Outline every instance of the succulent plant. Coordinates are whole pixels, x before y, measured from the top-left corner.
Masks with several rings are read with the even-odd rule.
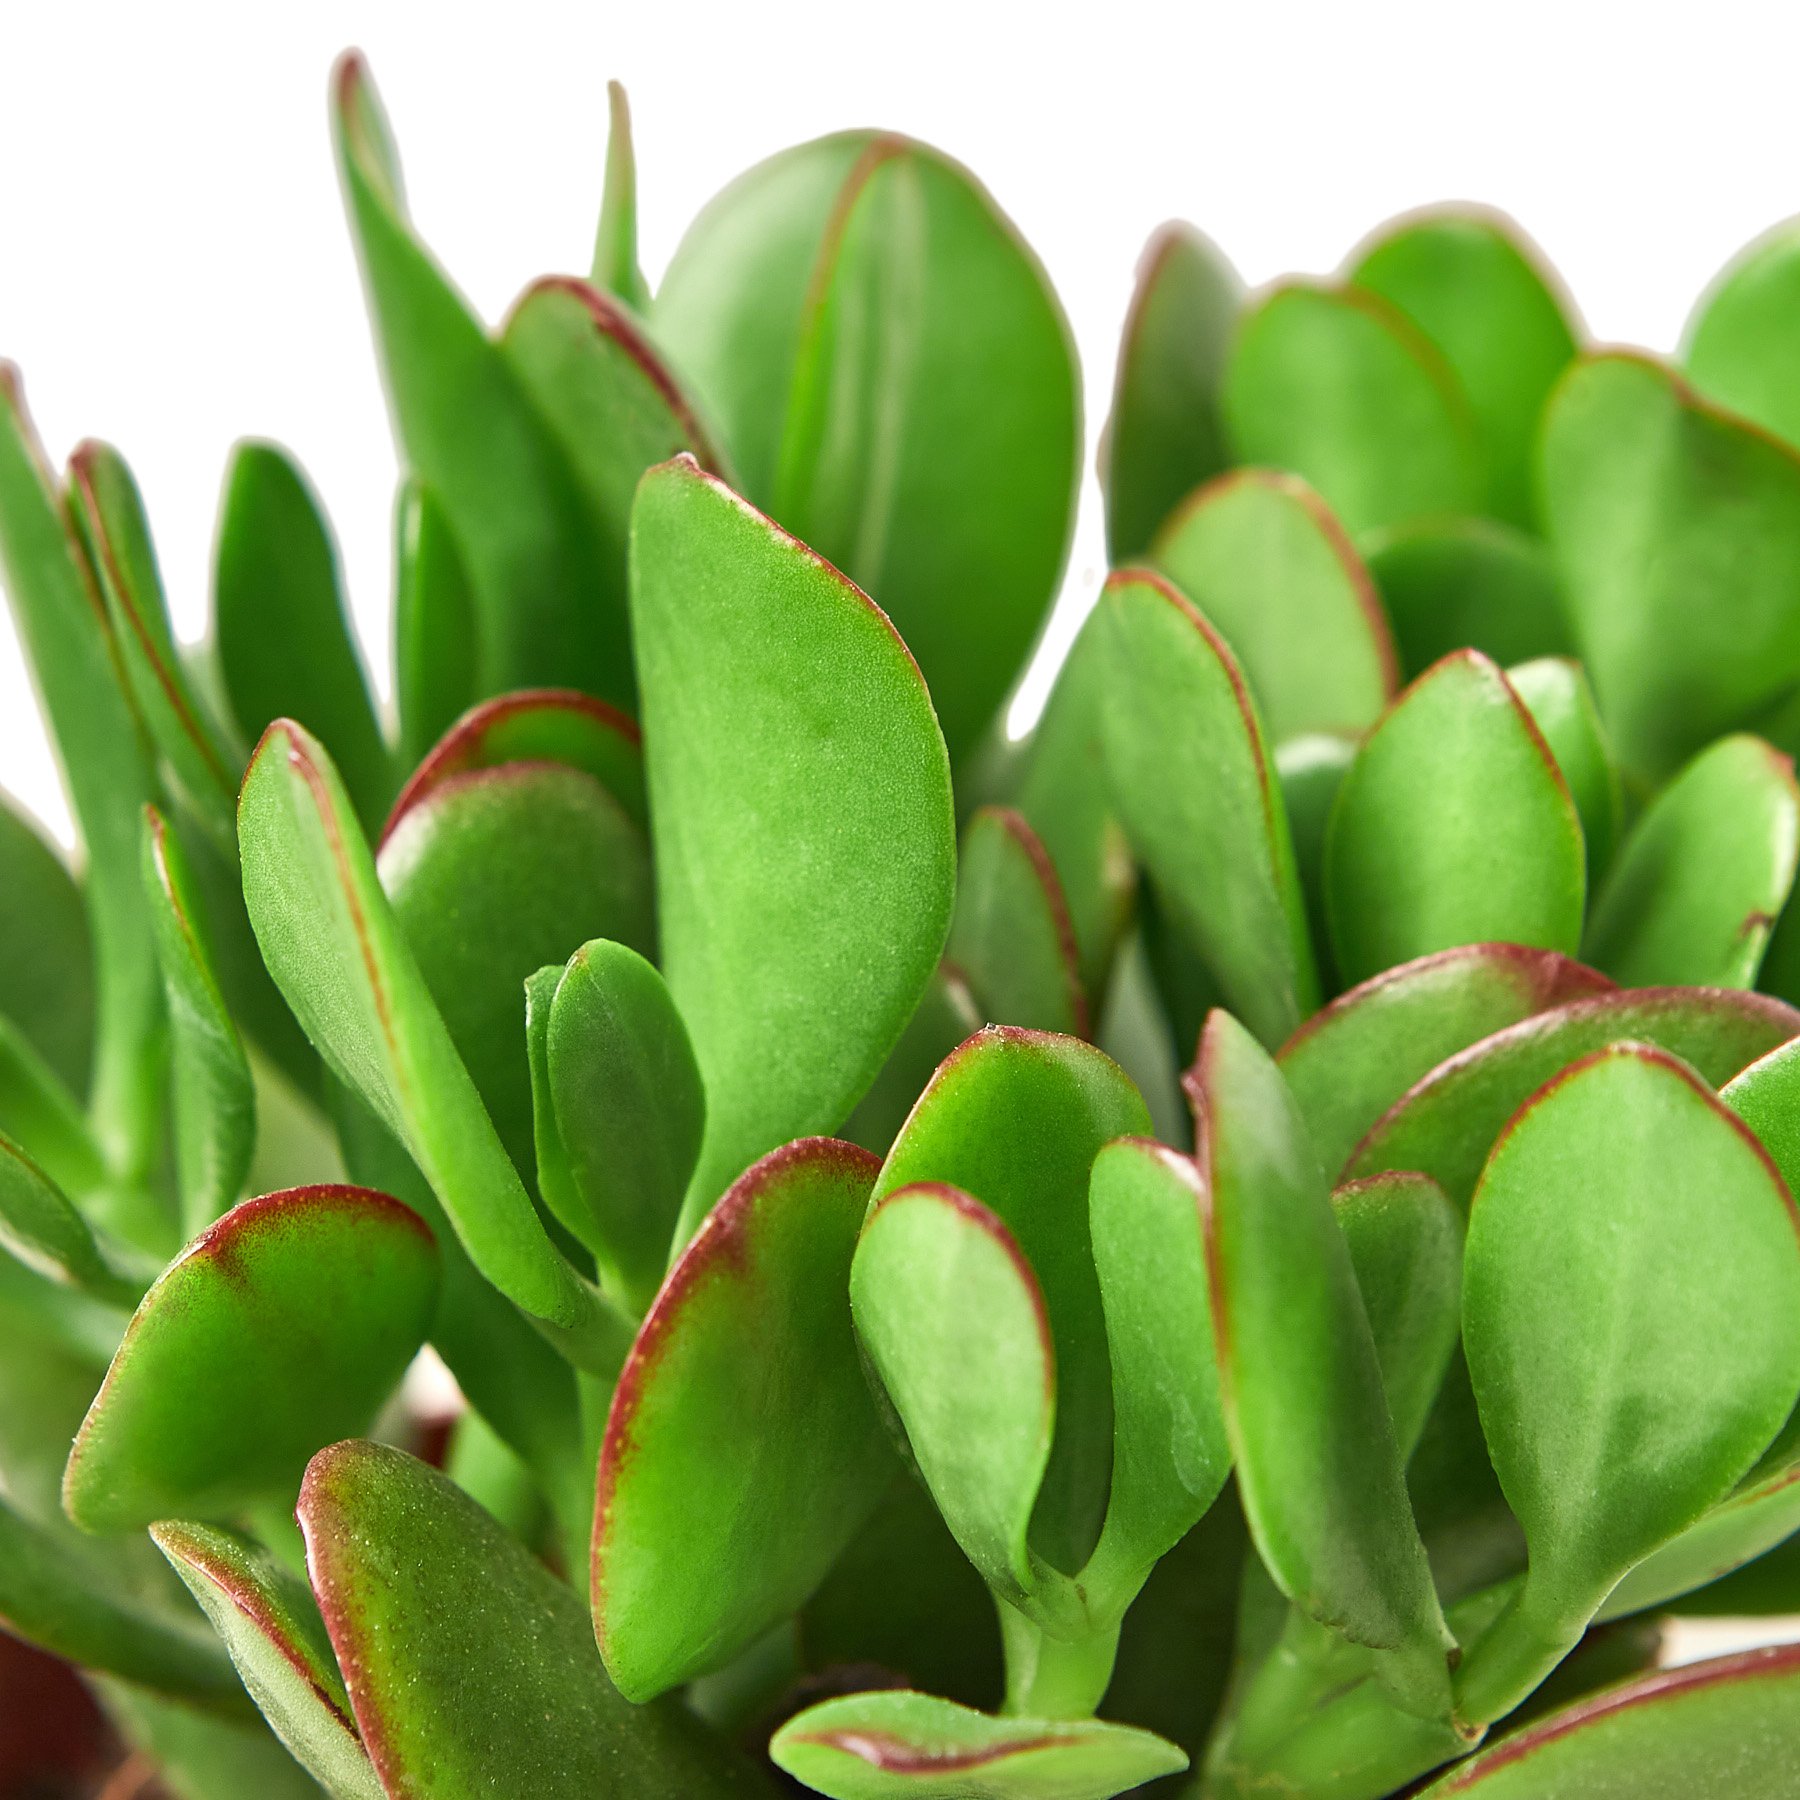
[[[401,448],[391,720],[371,695],[318,499],[284,450],[241,445],[225,479],[209,641],[176,644],[140,495],[116,450],[89,443],[52,474],[8,374],[0,407],[0,566],[79,821],[79,873],[13,808],[0,832],[0,1620],[77,1666],[177,1797],[716,1800],[807,1790],[847,1800],[1091,1800],[1146,1787],[1201,1796],[1782,1796],[1800,1753],[1800,1647],[1659,1670],[1665,1619],[1800,1608],[1800,928],[1790,902],[1800,848],[1799,232],[1765,240],[1710,291],[1677,366],[1591,347],[1535,251],[1505,219],[1452,209],[1385,226],[1335,277],[1247,295],[1217,249],[1183,226],[1152,241],[1128,316],[1102,461],[1112,573],[1023,741],[1002,724],[1067,557],[1082,445],[1072,341],[1044,272],[968,172],[907,138],[851,132],[773,157],[705,209],[652,297],[638,268],[630,127],[619,91],[593,271],[533,284],[497,333],[478,322],[416,235],[368,73],[348,57],[333,84],[337,152]],[[446,1427],[403,1378],[429,1344],[463,1396]]]

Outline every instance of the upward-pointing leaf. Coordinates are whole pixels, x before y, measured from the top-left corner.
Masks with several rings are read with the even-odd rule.
[[[1795,445],[1800,445],[1800,367],[1790,323],[1800,292],[1800,228],[1790,219],[1739,253],[1702,297],[1686,327],[1683,358],[1692,381],[1711,398]]]
[[[77,1094],[86,1091],[93,1051],[93,952],[84,896],[73,875],[33,822],[0,790],[0,1013],[13,1023],[61,1081]]]
[[[608,82],[610,126],[602,205],[592,260],[593,286],[615,294],[640,314],[648,311],[650,294],[638,262],[636,168],[629,104],[625,88],[617,81]]]
[[[641,486],[633,530],[633,618],[642,694],[663,970],[694,1044],[707,1096],[706,1136],[683,1218],[690,1228],[746,1164],[778,1143],[837,1127],[870,1084],[910,1018],[945,942],[954,898],[954,827],[948,761],[920,672],[883,613],[834,569],[685,458],[653,470]]]

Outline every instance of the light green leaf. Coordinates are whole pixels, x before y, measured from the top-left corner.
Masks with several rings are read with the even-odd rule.
[[[1598,888],[1611,863],[1623,821],[1623,801],[1620,778],[1590,685],[1578,662],[1565,657],[1542,657],[1508,668],[1506,678],[1529,711],[1570,791],[1582,826],[1589,890]]]
[[[1800,231],[1790,219],[1747,246],[1710,285],[1684,328],[1682,358],[1690,378],[1707,397],[1792,444],[1800,444],[1800,415],[1795,398],[1800,372],[1790,327],[1793,306],[1800,295]]]
[[[396,546],[394,680],[401,766],[412,767],[478,696],[478,628],[473,592],[444,509],[416,475],[402,482],[394,519]]]
[[[610,127],[602,203],[592,262],[593,286],[615,294],[638,313],[648,312],[650,295],[638,262],[636,170],[629,106],[625,88],[617,81],[608,82]]]
[[[32,820],[0,790],[0,1015],[11,1021],[63,1084],[75,1093],[85,1092],[93,1059],[94,1007],[93,952],[83,892],[61,858]]]
[[[0,1135],[0,1248],[43,1278],[79,1289],[111,1306],[134,1308],[145,1284],[119,1266],[97,1241],[88,1223],[43,1170],[13,1140]]]

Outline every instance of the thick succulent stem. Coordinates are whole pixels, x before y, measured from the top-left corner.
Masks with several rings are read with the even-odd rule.
[[[1111,1679],[1118,1646],[1119,1626],[1116,1622],[1073,1639],[1055,1638],[1006,1602],[997,1600],[1007,1672],[1007,1692],[1003,1710],[1010,1715],[1040,1718],[1087,1718],[1093,1716]]]

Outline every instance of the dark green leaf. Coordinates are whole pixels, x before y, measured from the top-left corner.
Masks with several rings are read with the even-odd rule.
[[[1443,210],[1405,217],[1384,228],[1355,255],[1348,279],[1393,304],[1431,341],[1454,373],[1472,411],[1488,472],[1489,504],[1497,515],[1525,528],[1535,523],[1532,466],[1538,423],[1551,388],[1577,349],[1571,311],[1541,255],[1505,216],[1471,209]]]
[[[1796,409],[1796,383],[1800,377],[1789,323],[1800,288],[1800,233],[1791,219],[1746,247],[1716,279],[1697,306],[1684,331],[1683,361],[1693,382],[1708,397],[1792,444],[1800,444],[1800,413]]]
[[[638,263],[636,169],[629,107],[625,88],[615,80],[608,83],[610,126],[601,214],[598,223],[592,265],[592,285],[616,295],[640,314],[648,311],[650,294]]]
[[[241,1536],[192,1521],[165,1521],[151,1527],[152,1538],[213,1623],[253,1699],[283,1743],[337,1800],[383,1800],[384,1792],[363,1749],[327,1633],[308,1588],[301,1579]]]
[[[1279,1043],[1317,1006],[1318,988],[1284,808],[1257,714],[1235,659],[1208,623],[1173,587],[1152,574],[1129,572],[1112,577],[1103,594],[1107,690],[1103,718],[1107,762],[1125,826],[1138,853],[1226,996],[1267,1042]]]
[[[238,445],[228,467],[215,553],[213,604],[218,666],[240,735],[253,743],[274,718],[295,717],[325,743],[342,772],[366,831],[376,830],[393,795],[394,773],[345,606],[335,545],[317,498],[291,456],[274,444],[248,442]]]
[[[1336,1175],[1367,1132],[1408,1089],[1453,1055],[1517,1022],[1611,988],[1608,979],[1560,955],[1509,944],[1473,944],[1437,952],[1385,971],[1338,998],[1307,1022],[1282,1049],[1277,1059],[1307,1123],[1315,1152],[1328,1174]]]
[[[1141,556],[1162,523],[1187,491],[1223,471],[1230,459],[1218,410],[1219,391],[1232,332],[1242,300],[1242,283],[1217,246],[1189,225],[1171,222],[1154,234],[1140,261],[1131,306],[1123,328],[1110,415],[1102,442],[1099,471],[1107,505],[1107,540],[1111,561],[1119,563]]]
[[[1529,713],[1496,666],[1478,652],[1466,651],[1446,658],[1408,687],[1364,744],[1339,793],[1326,844],[1326,896],[1339,972],[1355,983],[1408,960],[1461,944],[1500,941],[1573,954],[1580,940],[1584,889],[1584,853],[1580,823],[1568,789]]]
[[[1800,1218],[1767,1153],[1692,1071],[1663,1050],[1618,1043],[1567,1070],[1523,1107],[1492,1152],[1470,1211],[1463,1304],[1465,1351],[1493,1463],[1529,1543],[1527,1581],[1500,1618],[1471,1648],[1458,1677],[1459,1710],[1481,1722],[1508,1712],[1571,1647],[1622,1575],[1696,1521],[1749,1471],[1800,1395]]]
[[[1395,306],[1361,289],[1290,283],[1270,291],[1246,313],[1234,344],[1223,389],[1224,413],[1236,461],[1294,471],[1309,480],[1354,535],[1440,513],[1479,511],[1487,482],[1470,404],[1440,352]]]
[[[1270,736],[1278,743],[1308,731],[1358,735],[1377,720],[1399,684],[1394,645],[1371,578],[1343,529],[1317,494],[1299,476],[1241,468],[1206,485],[1167,519],[1150,548],[1149,557],[1222,635],[1238,659]]]
[[[242,1203],[195,1241],[152,1287],[134,1316],[71,1452],[64,1480],[64,1503],[74,1522],[91,1531],[128,1530],[163,1518],[226,1512],[260,1500],[286,1498],[318,1445],[368,1424],[426,1335],[437,1295],[437,1261],[430,1233],[415,1214],[387,1196],[360,1188],[320,1186],[269,1195]]]
[[[1593,906],[1584,952],[1625,986],[1680,985],[1750,988],[1754,985],[1771,932],[1793,886],[1800,835],[1800,789],[1796,789],[1792,761],[1758,738],[1740,734],[1719,740],[1695,757],[1640,814]]]
[[[1188,1766],[1184,1752],[1149,1732],[1096,1720],[1067,1721],[988,1716],[929,1695],[901,1690],[860,1694],[823,1702],[787,1722],[774,1737],[769,1751],[778,1766],[832,1800],[933,1800],[953,1794],[960,1800],[1103,1800]]]
[[[478,622],[468,577],[442,506],[423,483],[413,476],[403,483],[396,508],[395,651],[395,693],[401,767],[412,767],[478,696]]]
[[[882,613],[840,574],[685,458],[645,477],[633,524],[633,620],[644,706],[663,971],[694,1043],[707,1094],[707,1136],[683,1218],[690,1228],[743,1167],[777,1143],[838,1126],[869,1086],[915,1009],[946,939],[954,898],[954,825],[947,756],[919,670]]]
[[[965,170],[928,147],[891,135],[858,131],[787,150],[745,174],[704,210],[677,251],[655,301],[656,331],[715,410],[747,494],[876,597],[923,666],[952,755],[960,762],[972,750],[1016,679],[1056,589],[1070,534],[1079,450],[1079,407],[1074,353],[1067,324],[1040,268],[1009,223]],[[976,392],[1008,394],[1006,406],[971,404]]]
[[[606,1678],[586,1609],[576,1595],[447,1479],[394,1449],[352,1440],[319,1453],[308,1470],[298,1506],[311,1576],[366,1747],[387,1794],[466,1800],[502,1793],[531,1795],[536,1800],[588,1800],[614,1794],[637,1800],[750,1800],[771,1791],[750,1768],[708,1738],[704,1727],[676,1702],[641,1709],[626,1702]]]
[[[797,1609],[823,1578],[893,1478],[896,1465],[861,1369],[846,1298],[851,1259],[878,1165],[872,1155],[833,1140],[814,1139],[780,1149],[753,1167],[716,1207],[682,1257],[642,1328],[613,1399],[600,1461],[592,1568],[595,1626],[603,1656],[622,1693],[638,1701],[721,1666]],[[719,1564],[716,1546],[734,1546],[729,1566]]]
[[[93,1054],[94,1010],[93,954],[83,893],[56,851],[22,810],[0,791],[0,1014],[12,1021],[63,1084],[78,1095],[86,1090]]]
[[[1624,815],[1621,782],[1590,685],[1579,664],[1567,657],[1541,657],[1507,669],[1507,679],[1530,713],[1570,791],[1582,828],[1589,888],[1597,889],[1611,862]]]

